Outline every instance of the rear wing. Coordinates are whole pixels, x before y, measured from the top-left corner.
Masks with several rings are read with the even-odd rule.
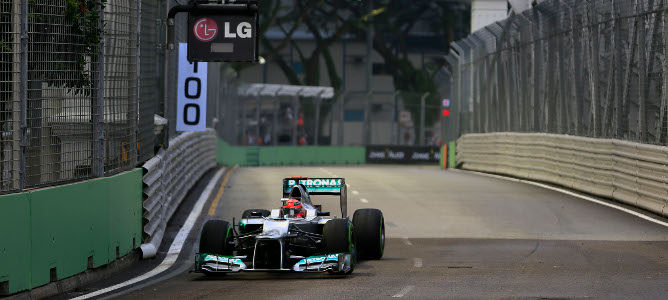
[[[345,178],[319,178],[297,177],[289,177],[284,179],[283,180],[283,194],[286,195],[290,193],[293,186],[300,184],[304,186],[307,190],[310,195],[341,195],[342,187],[345,186]]]
[[[340,195],[340,202],[342,217],[347,218],[347,189],[345,181],[345,178],[320,178],[298,177],[288,177],[283,179],[283,196],[287,197],[290,193],[293,187],[299,184],[304,186],[309,195]]]

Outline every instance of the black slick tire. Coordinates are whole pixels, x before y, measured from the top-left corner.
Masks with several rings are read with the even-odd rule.
[[[325,224],[323,228],[323,249],[326,254],[341,253],[350,253],[352,239],[351,238],[352,233],[348,219],[333,219],[328,221]]]
[[[354,232],[358,254],[360,258],[369,259],[381,259],[384,253],[385,236],[384,218],[382,212],[377,209],[357,209],[353,216],[353,224]]]
[[[333,219],[324,224],[323,230],[323,246],[324,254],[343,253],[350,253],[353,257],[353,261],[350,269],[346,272],[330,272],[334,275],[348,275],[353,272],[354,268],[356,254],[355,253],[356,249],[354,243],[353,230],[352,225],[348,219]]]
[[[214,219],[206,221],[201,232],[199,247],[199,252],[219,255],[224,256],[229,256],[233,255],[233,247],[231,247],[229,242],[233,239],[233,233],[232,226],[226,221]]]

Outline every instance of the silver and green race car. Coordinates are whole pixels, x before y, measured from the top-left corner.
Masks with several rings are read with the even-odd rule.
[[[195,259],[195,271],[209,275],[214,274],[248,271],[323,272],[335,274],[351,274],[358,259],[380,259],[384,255],[385,231],[383,213],[377,209],[356,209],[351,222],[347,215],[347,190],[344,178],[323,178],[289,177],[283,180],[282,208],[270,210],[256,209],[245,210],[239,223],[232,225],[226,221],[214,219],[206,221],[200,235],[199,251]],[[341,217],[332,217],[329,212],[323,212],[320,205],[312,204],[311,195],[340,195]]]

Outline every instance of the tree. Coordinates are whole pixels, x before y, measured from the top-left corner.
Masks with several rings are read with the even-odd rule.
[[[329,82],[324,84],[334,87],[336,95],[341,94],[342,81],[331,53],[330,48],[333,44],[340,41],[344,34],[349,33],[353,27],[361,25],[359,19],[343,17],[349,12],[339,10],[341,0],[295,0],[289,5],[285,5],[287,1],[269,0],[261,2],[260,11],[260,44],[263,50],[260,55],[269,61],[276,63],[283,73],[289,83],[293,85],[307,85],[316,86],[323,85],[321,75],[321,59],[325,62],[324,66],[329,78]],[[314,48],[308,53],[301,45],[292,42],[292,38],[297,29],[305,29],[314,37]],[[296,53],[303,67],[304,77],[300,77],[291,64],[278,54],[288,46],[292,46]],[[315,111],[315,104],[311,101],[301,101],[301,107],[305,115],[313,115]],[[279,29],[285,37],[278,41],[267,38],[265,34],[271,28]],[[238,72],[253,65],[244,63],[240,63],[233,66]],[[306,119],[306,128],[315,128],[313,119]],[[327,115],[331,107],[323,105],[321,115]],[[315,136],[312,132],[309,136]],[[320,118],[323,123],[324,118]]]
[[[416,123],[420,124],[420,100],[427,92],[426,104],[433,107],[439,107],[441,96],[438,91],[438,83],[434,81],[436,76],[447,63],[441,58],[425,62],[424,67],[415,65],[409,58],[411,48],[407,40],[411,34],[418,26],[437,42],[433,44],[434,50],[446,54],[451,41],[466,33],[459,24],[468,24],[467,14],[457,14],[456,8],[467,9],[464,5],[449,1],[431,1],[427,0],[413,1],[368,0],[373,2],[373,8],[384,9],[383,13],[367,20],[374,29],[373,48],[382,57],[385,64],[385,69],[392,75],[395,89],[399,91],[405,106],[410,112]],[[425,123],[427,127],[432,126],[439,118],[439,110],[426,110],[425,117]],[[348,5],[347,9],[359,18],[363,19],[369,8],[353,5]],[[366,35],[366,30],[358,30],[357,35],[362,36]]]
[[[456,28],[463,23],[468,27],[468,16],[462,18],[454,8],[463,6],[448,0],[425,0],[411,1],[373,0],[374,12],[369,12],[367,2],[344,0],[295,0],[291,1],[267,0],[260,7],[260,42],[263,49],[261,56],[276,63],[291,85],[321,85],[321,59],[329,78],[328,85],[334,87],[337,94],[341,93],[342,81],[329,48],[348,34],[359,40],[365,40],[367,26],[371,25],[376,33],[373,40],[373,48],[381,56],[406,107],[412,114],[414,119],[419,123],[420,111],[420,99],[424,93],[429,93],[426,103],[431,106],[439,105],[438,85],[433,79],[445,64],[443,59],[432,60],[418,66],[414,65],[408,57],[412,50],[407,39],[418,25],[422,31],[427,31],[436,42],[436,50],[446,54],[450,42],[454,40],[461,31]],[[314,38],[314,48],[308,53],[296,43],[292,43],[292,36],[299,29],[306,29]],[[300,78],[291,64],[278,54],[291,44],[303,66],[304,77]],[[265,33],[271,28],[278,28],[285,36],[278,41],[266,38]],[[425,124],[431,127],[438,119],[438,112],[430,109],[426,115]],[[314,108],[311,101],[302,101],[302,107],[307,115],[312,113]],[[249,64],[235,64],[235,68],[238,72],[250,66]],[[329,107],[323,107],[322,113],[326,115]]]

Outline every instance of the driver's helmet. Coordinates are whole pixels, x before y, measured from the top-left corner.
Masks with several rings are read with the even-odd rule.
[[[287,217],[296,218],[303,218],[304,216],[303,208],[301,203],[298,199],[291,198],[286,201],[284,207],[283,205],[282,210],[283,216]]]

